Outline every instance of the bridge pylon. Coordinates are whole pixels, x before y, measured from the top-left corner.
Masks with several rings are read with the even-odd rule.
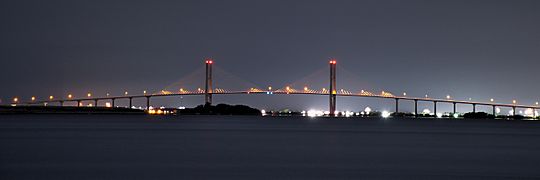
[[[212,68],[213,60],[211,59],[206,59],[205,63],[206,67],[206,72],[205,91],[205,105],[211,105],[212,103],[212,91],[213,87],[212,86]]]
[[[336,63],[337,63],[335,59],[331,59],[329,62],[330,68],[330,76],[329,95],[329,116],[335,116],[336,106],[336,93],[337,95],[336,86]]]

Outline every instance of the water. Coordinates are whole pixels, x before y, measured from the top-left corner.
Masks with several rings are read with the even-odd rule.
[[[15,115],[0,117],[0,179],[196,179],[536,179],[540,178],[540,122],[525,122],[434,119],[379,119],[375,118],[339,119],[299,117],[202,116],[92,115]]]

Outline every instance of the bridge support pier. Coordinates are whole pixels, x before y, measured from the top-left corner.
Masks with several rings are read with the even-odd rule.
[[[476,104],[472,104],[473,106],[473,113],[476,113]]]
[[[453,102],[453,114],[456,114],[457,110],[456,109],[457,103],[455,102]]]
[[[516,116],[516,107],[514,106],[511,108],[513,109],[512,116]]]
[[[98,99],[95,99],[94,102],[95,102],[94,107],[98,107]]]
[[[61,107],[65,106],[64,105],[64,101],[59,101]]]
[[[397,97],[395,100],[395,113],[398,113],[399,111],[399,100]]]
[[[111,100],[111,104],[112,108],[115,108],[115,100],[113,97]]]
[[[414,103],[415,117],[416,117],[420,116],[418,114],[418,100],[416,99],[415,98]]]
[[[330,65],[330,76],[329,95],[329,116],[335,116],[336,106],[336,65],[336,61],[335,59],[331,59],[329,63]]]
[[[496,111],[496,107],[494,104],[492,107],[492,113],[495,119],[496,116],[497,118]]]
[[[134,98],[130,97],[129,98],[129,107],[127,107],[131,109],[132,107],[132,99]]]
[[[150,110],[150,96],[146,96],[146,109],[147,111]]]
[[[437,101],[432,102],[434,103],[434,115],[437,116]]]
[[[79,99],[77,102],[77,107],[80,107],[81,105],[81,101]]]

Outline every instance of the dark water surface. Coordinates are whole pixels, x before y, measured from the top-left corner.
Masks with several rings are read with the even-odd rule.
[[[223,116],[178,116],[112,115],[15,115],[0,117],[0,179],[170,179],[540,179],[540,122],[528,122],[433,119],[369,119],[365,118],[347,119],[335,118]]]

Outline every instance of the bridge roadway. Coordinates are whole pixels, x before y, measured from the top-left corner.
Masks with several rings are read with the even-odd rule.
[[[348,97],[360,97],[373,98],[394,99],[396,104],[395,112],[399,112],[399,101],[402,100],[415,101],[415,113],[418,114],[418,102],[432,102],[434,105],[434,113],[437,114],[437,103],[450,103],[454,105],[454,113],[456,113],[456,104],[465,104],[473,106],[473,112],[476,112],[476,106],[479,105],[493,107],[493,114],[495,114],[495,107],[508,107],[513,108],[514,116],[517,108],[522,108],[526,109],[530,108],[534,110],[540,109],[540,106],[536,106],[526,105],[483,102],[473,101],[468,101],[449,99],[445,99],[423,98],[402,96],[384,95],[352,94],[354,93],[341,93],[337,92],[335,96]],[[116,96],[100,97],[78,98],[50,100],[21,103],[28,105],[58,103],[62,106],[64,102],[77,102],[79,106],[82,101],[94,101],[97,106],[97,101],[108,100],[112,101],[112,106],[115,107],[114,104],[115,100],[122,99],[130,99],[130,108],[132,105],[132,99],[139,98],[147,98],[147,109],[150,105],[150,98],[155,97],[185,96],[195,96],[200,95],[202,96],[206,94],[203,90],[198,92],[178,93],[162,93],[158,94],[136,95]],[[234,95],[245,94],[243,95],[252,94],[254,95],[259,94],[264,94],[269,95],[273,94],[280,95],[286,94],[291,95],[315,95],[328,96],[330,93],[310,92],[298,92],[276,91],[230,91],[226,92],[220,92],[208,93],[214,95]]]

